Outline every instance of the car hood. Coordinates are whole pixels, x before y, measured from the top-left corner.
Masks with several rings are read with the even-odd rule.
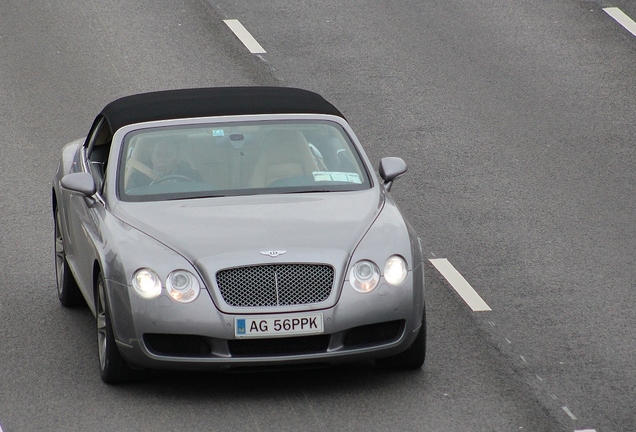
[[[119,202],[112,213],[122,221],[145,233],[179,253],[204,273],[213,274],[217,269],[231,267],[264,263],[301,262],[316,262],[332,264],[337,269],[344,267],[354,249],[378,215],[384,203],[383,195],[372,189],[366,191],[277,195],[262,195],[210,198],[191,200],[134,203]]]

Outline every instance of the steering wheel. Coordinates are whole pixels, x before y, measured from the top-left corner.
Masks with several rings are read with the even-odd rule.
[[[150,185],[158,184],[161,183],[172,180],[177,180],[187,182],[194,182],[196,181],[187,176],[178,174],[169,174],[164,176],[163,176],[151,182]]]

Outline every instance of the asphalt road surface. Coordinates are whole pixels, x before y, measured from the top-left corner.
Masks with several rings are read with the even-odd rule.
[[[122,0],[0,0],[0,431],[372,431],[636,431],[636,265],[636,36],[615,18],[615,8],[636,19],[636,1],[526,0],[338,1]],[[122,386],[105,386],[99,378],[94,320],[88,309],[67,310],[58,305],[55,286],[50,186],[62,145],[86,134],[95,115],[110,100],[132,93],[171,88],[225,85],[289,85],[317,91],[338,106],[350,121],[374,162],[385,156],[401,156],[409,165],[409,173],[394,184],[393,194],[424,241],[430,264],[427,270],[428,358],[422,371],[381,373],[366,363],[322,370],[244,374],[154,373],[148,381]],[[253,54],[225,24],[225,19],[238,19],[262,47]],[[455,289],[465,279],[491,310],[474,311]],[[464,279],[445,278],[432,264],[450,262]]]

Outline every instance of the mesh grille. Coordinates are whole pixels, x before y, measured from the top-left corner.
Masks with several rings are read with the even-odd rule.
[[[278,356],[276,355],[296,355],[325,352],[328,347],[330,339],[330,335],[319,335],[313,336],[272,339],[236,340],[228,340],[228,347],[232,356],[237,357]]]
[[[333,285],[334,271],[332,267],[327,265],[299,264],[279,264],[236,268],[219,271],[216,276],[217,283],[224,301],[230,306],[247,307],[284,306],[317,303],[324,301],[329,297]]]
[[[344,339],[343,344],[346,346],[350,346],[371,344],[375,344],[392,340],[398,336],[403,327],[404,321],[394,321],[369,325],[354,328],[348,331]]]
[[[175,356],[204,356],[211,354],[211,347],[204,337],[192,335],[164,334],[144,334],[144,341],[146,346],[151,352],[162,355]]]

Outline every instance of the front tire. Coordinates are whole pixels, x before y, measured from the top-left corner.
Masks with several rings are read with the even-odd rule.
[[[418,369],[422,367],[425,361],[426,345],[426,328],[425,311],[422,317],[422,323],[420,329],[416,338],[409,348],[403,352],[393,356],[375,360],[376,367],[383,369]]]
[[[56,279],[58,297],[61,304],[66,307],[77,307],[84,304],[84,300],[66,259],[60,213],[56,207],[54,214],[55,257]]]
[[[101,378],[104,383],[111,384],[125,383],[133,379],[134,372],[128,365],[120,353],[117,347],[113,331],[109,308],[105,293],[105,285],[103,277],[100,273],[97,281],[96,294],[97,330],[98,350]]]

